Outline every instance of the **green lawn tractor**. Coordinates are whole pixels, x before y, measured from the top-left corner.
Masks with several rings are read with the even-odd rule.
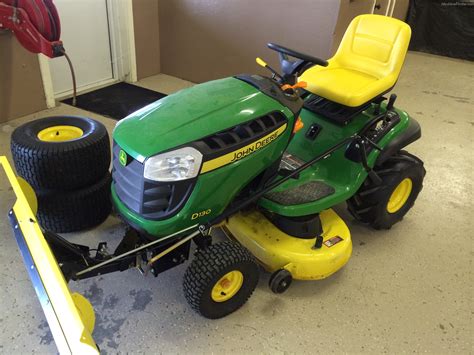
[[[344,202],[355,219],[377,229],[387,229],[402,219],[414,203],[421,189],[425,172],[422,161],[402,149],[422,136],[419,124],[406,113],[394,106],[396,96],[383,97],[396,83],[405,57],[411,32],[408,25],[395,19],[376,15],[361,15],[352,21],[335,56],[327,61],[271,43],[267,46],[279,54],[281,69],[280,74],[261,59],[256,61],[269,70],[270,76],[240,75],[204,83],[178,92],[141,109],[118,123],[113,133],[113,162],[111,194],[115,212],[128,227],[123,239],[113,254],[108,254],[102,242],[94,256],[88,247],[72,244],[55,233],[28,230],[35,222],[34,211],[23,211],[16,205],[11,214],[12,223],[20,240],[32,238],[47,242],[28,248],[34,262],[38,247],[52,262],[36,266],[54,269],[43,284],[46,288],[54,281],[64,288],[58,275],[64,275],[65,280],[78,280],[134,267],[155,276],[186,261],[195,249],[194,256],[184,275],[184,294],[192,308],[207,318],[219,318],[234,312],[248,300],[259,281],[259,265],[272,275],[268,284],[274,293],[283,293],[294,279],[315,280],[326,278],[344,266],[351,256],[352,244],[348,227],[331,207]],[[51,300],[49,304],[75,304],[82,318],[90,319],[90,307],[81,297],[59,292],[62,300]],[[23,182],[17,183],[15,190],[27,209],[34,199]],[[230,240],[214,244],[211,231],[220,227]],[[57,322],[61,329],[64,325],[61,315]]]

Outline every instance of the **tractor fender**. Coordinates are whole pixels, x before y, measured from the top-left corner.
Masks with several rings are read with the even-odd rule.
[[[380,165],[384,163],[388,159],[402,149],[408,145],[419,139],[421,136],[421,128],[418,122],[414,119],[410,118],[408,126],[401,134],[396,137],[385,146],[380,153],[376,161],[376,165]]]

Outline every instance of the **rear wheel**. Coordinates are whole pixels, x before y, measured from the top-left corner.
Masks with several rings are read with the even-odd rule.
[[[400,153],[392,157],[380,166],[374,168],[375,172],[382,178],[382,183],[378,185],[374,183],[368,177],[355,196],[348,200],[348,208],[351,213],[357,220],[369,224],[376,229],[388,229],[403,218],[406,213],[410,210],[423,186],[423,180],[426,172],[423,166],[423,162],[415,156],[404,151],[400,151]]]
[[[224,242],[209,246],[205,249],[200,250],[186,271],[183,282],[184,293],[187,300],[192,308],[206,318],[215,319],[223,317],[237,310],[246,302],[253,292],[258,282],[259,276],[259,269],[252,256],[246,249],[233,242]]]
[[[73,190],[80,189],[95,183],[103,177],[108,171],[110,163],[110,146],[108,134],[104,125],[90,118],[71,116],[59,116],[39,119],[24,124],[15,129],[11,138],[11,150],[16,170],[36,191],[52,189],[59,190]]]

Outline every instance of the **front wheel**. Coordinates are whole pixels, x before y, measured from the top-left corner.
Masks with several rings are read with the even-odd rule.
[[[251,254],[241,246],[233,242],[224,242],[211,245],[204,249],[200,250],[186,271],[184,276],[183,285],[185,297],[192,308],[204,317],[212,319],[221,318],[239,309],[248,299],[255,289],[259,279],[259,268]]]
[[[377,229],[388,229],[403,218],[406,213],[410,210],[423,186],[423,180],[426,172],[422,161],[415,156],[404,151],[400,151],[398,154],[393,156],[380,166],[374,168],[374,170],[382,179],[382,183],[378,185],[372,182],[370,178],[367,179],[355,195],[347,201],[349,210],[354,217],[361,222],[366,223]]]

